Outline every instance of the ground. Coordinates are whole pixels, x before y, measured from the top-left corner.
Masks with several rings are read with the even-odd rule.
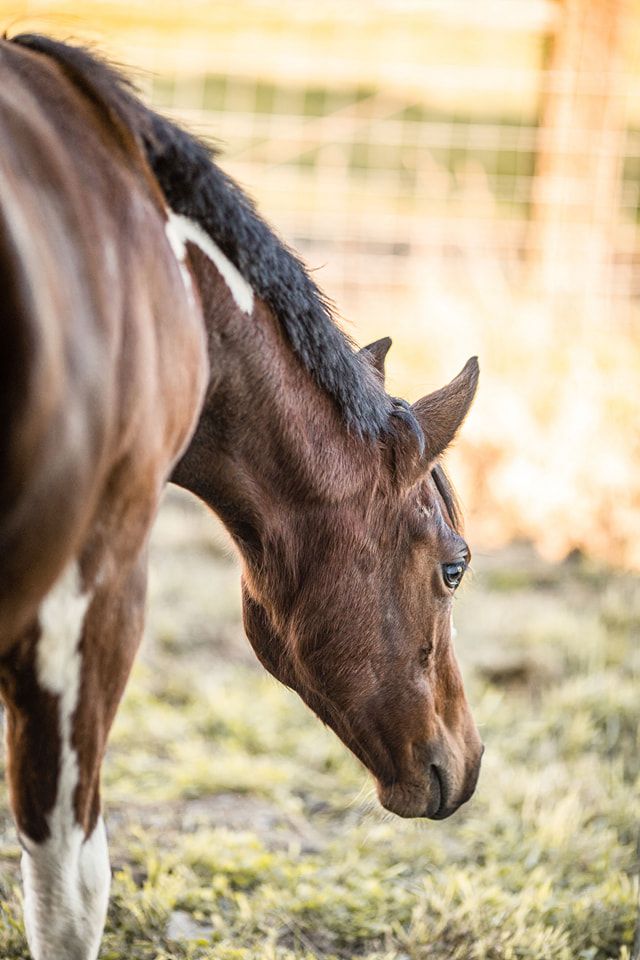
[[[640,586],[637,578],[605,570],[576,555],[557,567],[546,565],[527,547],[519,544],[495,556],[478,556],[456,602],[457,642],[471,701],[487,748],[475,798],[447,822],[403,822],[379,810],[366,774],[344,748],[295,697],[262,671],[241,632],[238,566],[218,526],[191,501],[174,493],[166,501],[153,540],[148,628],[144,647],[115,727],[104,773],[104,793],[115,880],[101,960],[303,960],[358,957],[367,960],[600,960],[629,958],[637,901],[640,764],[638,709],[640,686]],[[22,927],[18,873],[19,849],[3,791],[0,795],[0,958],[28,958]]]

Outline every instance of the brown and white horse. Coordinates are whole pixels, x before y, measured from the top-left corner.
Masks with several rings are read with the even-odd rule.
[[[24,35],[0,43],[0,314],[3,329],[0,506],[0,687],[6,709],[10,798],[22,845],[27,937],[35,960],[88,960],[97,956],[107,905],[110,873],[99,791],[100,769],[109,730],[139,642],[143,621],[147,540],[163,486],[169,479],[196,493],[221,516],[242,554],[246,634],[266,668],[296,691],[373,773],[382,804],[402,816],[447,817],[474,792],[482,749],[465,697],[451,642],[451,598],[469,560],[453,496],[438,460],[460,426],[475,393],[478,369],[472,360],[451,384],[410,406],[387,396],[382,380],[387,339],[356,354],[333,321],[327,306],[297,258],[275,237],[201,143],[143,106],[123,78],[85,51],[41,37]]]

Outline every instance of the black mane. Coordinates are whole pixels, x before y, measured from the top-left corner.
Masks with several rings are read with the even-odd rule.
[[[256,293],[268,305],[282,325],[294,351],[321,387],[334,398],[349,428],[360,436],[376,438],[388,429],[393,413],[410,422],[413,429],[419,430],[406,406],[398,406],[384,391],[366,361],[360,357],[334,321],[329,304],[306,271],[301,261],[274,233],[259,216],[251,199],[215,164],[213,148],[144,105],[129,80],[117,70],[82,47],[68,45],[40,35],[21,34],[11,39],[15,43],[54,58],[83,93],[108,113],[114,123],[139,142],[171,209],[197,221],[237,268]]]

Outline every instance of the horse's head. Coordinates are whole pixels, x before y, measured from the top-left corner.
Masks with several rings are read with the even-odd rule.
[[[401,431],[370,453],[376,464],[370,489],[329,505],[307,503],[294,520],[298,562],[292,585],[286,562],[269,564],[271,583],[267,590],[257,589],[250,572],[244,577],[244,606],[246,631],[260,659],[276,677],[296,690],[374,775],[381,804],[404,817],[425,816],[438,819],[448,816],[474,793],[483,748],[468,706],[452,642],[452,608],[454,593],[470,560],[469,548],[461,535],[453,494],[437,461],[458,430],[472,402],[478,379],[478,364],[474,358],[451,384],[417,402],[411,409],[424,431],[427,449],[421,450],[411,430]],[[381,375],[389,340],[366,347],[367,356]],[[270,603],[277,594],[288,596],[287,603]]]

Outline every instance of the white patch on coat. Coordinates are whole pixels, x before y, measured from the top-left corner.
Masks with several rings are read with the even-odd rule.
[[[75,819],[74,796],[79,778],[78,758],[72,743],[72,722],[79,698],[82,662],[79,649],[85,617],[91,601],[91,594],[81,592],[77,567],[72,565],[45,599],[40,610],[41,637],[38,644],[36,667],[38,682],[43,689],[58,696],[58,716],[60,743],[60,755],[55,804],[47,818],[50,836],[44,843],[36,843],[25,835],[21,837],[24,849],[21,863],[25,890],[25,924],[30,950],[35,960],[63,957],[67,960],[95,960],[99,949],[106,912],[110,882],[110,873],[105,828],[101,819],[88,839]]]
[[[236,267],[225,255],[204,229],[199,224],[187,217],[168,210],[167,215],[166,231],[169,241],[183,273],[188,275],[188,290],[191,284],[191,278],[185,263],[187,243],[193,243],[213,262],[224,280],[238,307],[249,316],[253,312],[254,296],[252,288]]]
[[[41,635],[37,649],[37,677],[42,689],[62,697],[60,727],[64,728],[65,716],[68,720],[76,706],[79,686],[81,661],[78,647],[87,610],[91,600],[91,594],[82,592],[77,568],[74,563],[66,571],[42,603],[39,613]]]
[[[456,640],[458,633],[457,629],[454,624],[453,617],[453,610],[451,613],[451,619],[450,623],[451,631],[451,639],[453,643]]]
[[[176,258],[183,282],[190,302],[193,304],[194,300],[192,277],[186,262],[186,246],[184,238],[177,222],[178,218],[172,211],[167,210],[167,220],[165,226],[165,230],[169,243]]]

